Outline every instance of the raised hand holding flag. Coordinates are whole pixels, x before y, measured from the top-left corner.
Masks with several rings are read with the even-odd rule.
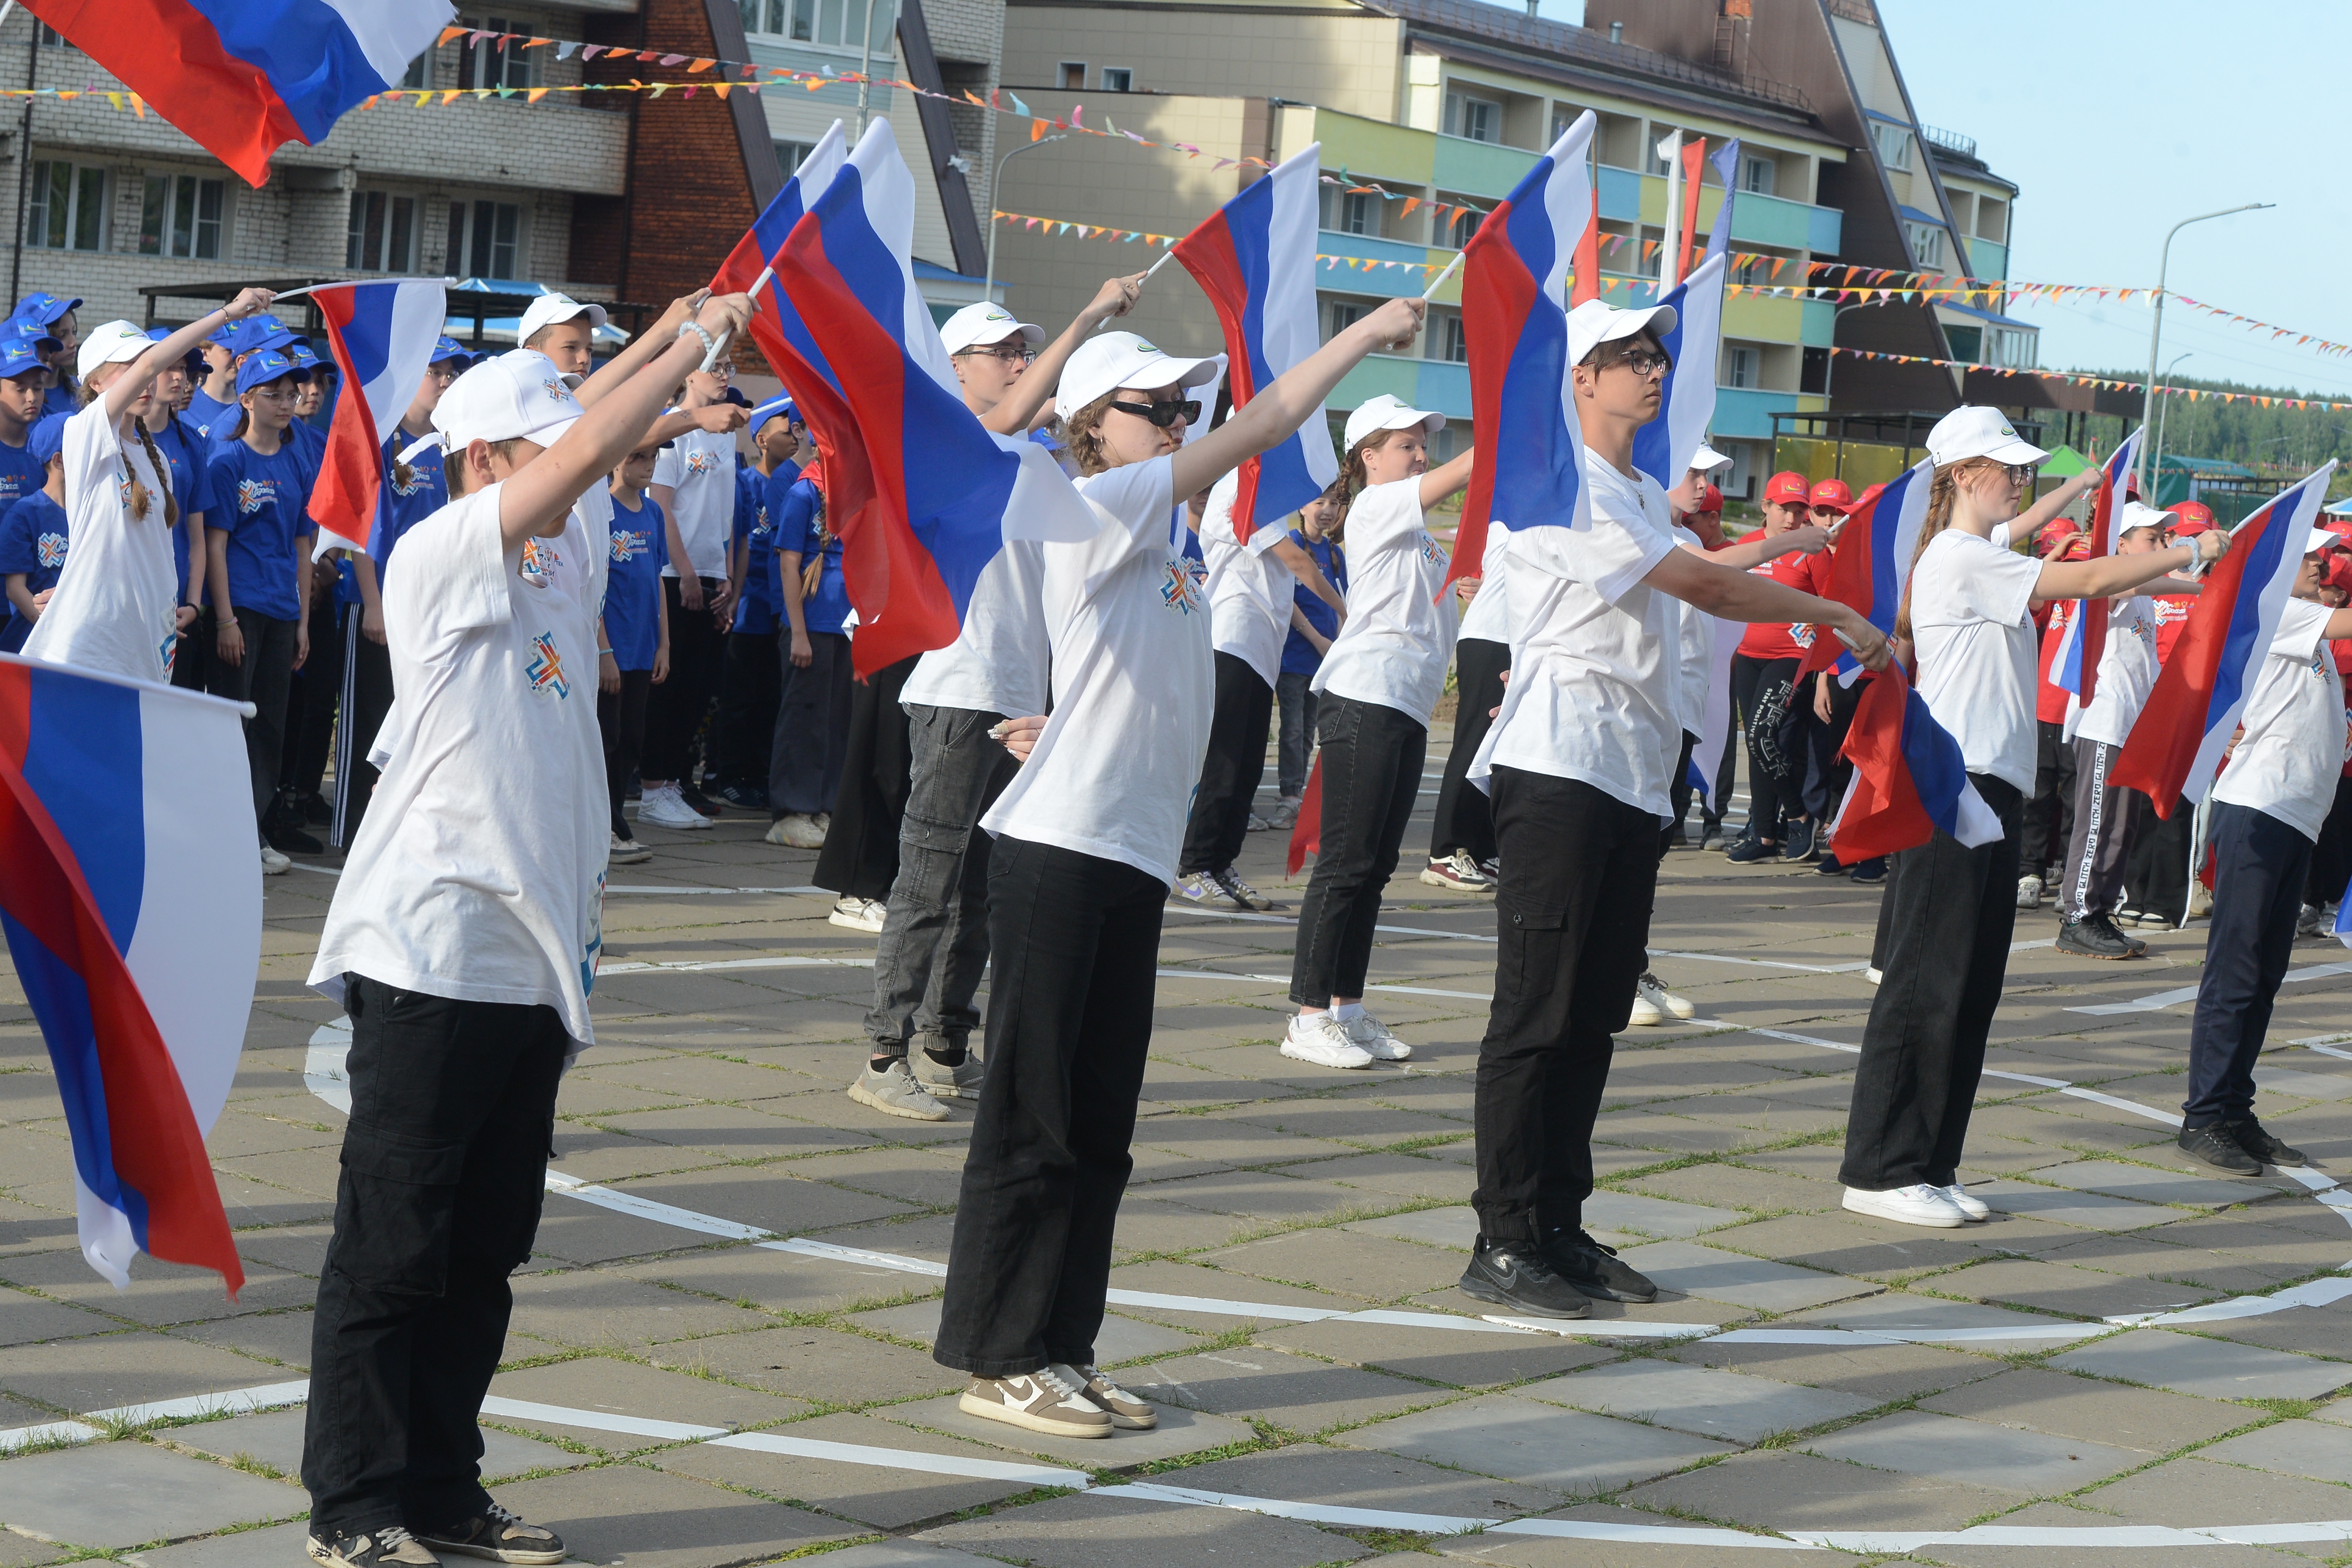
[[[417,394],[446,321],[446,288],[439,279],[322,284],[310,291],[327,324],[331,352],[343,380],[308,510],[320,530],[313,552],[346,547],[377,557],[383,447]]]
[[[2087,710],[2095,698],[2097,670],[2104,650],[2110,610],[2105,601],[2078,601],[2051,664],[2051,683],[2075,694],[2079,708]],[[2088,534],[2090,559],[2096,560],[2114,554],[2117,542],[2114,521],[2126,498],[2126,486],[2137,462],[2143,433],[2136,429],[2102,465],[2094,498],[2092,525]]]
[[[1832,829],[1842,863],[1894,854],[1927,842],[1938,828],[1972,848],[2002,837],[2004,826],[1969,781],[1958,743],[1935,719],[1923,698],[1910,686],[1899,663],[1892,663],[1864,689],[1842,752],[1854,763],[1854,774]]]
[[[1841,528],[1820,595],[1846,605],[1867,618],[1882,634],[1891,637],[1914,559],[1932,484],[1933,459],[1926,458],[1885,485],[1871,487],[1855,503]],[[1860,675],[1860,666],[1843,644],[1833,637],[1816,637],[1799,668],[1799,677],[1834,667],[1848,685]]]

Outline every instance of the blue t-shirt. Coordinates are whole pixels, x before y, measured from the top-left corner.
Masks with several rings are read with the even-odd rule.
[[[327,445],[327,435],[324,429],[310,422],[298,418],[289,424],[286,435],[303,453],[314,474],[323,466],[323,458]]]
[[[749,550],[741,591],[742,608],[732,627],[737,634],[772,636],[778,625],[782,607],[779,578],[774,568],[773,531],[768,502],[768,478],[752,466],[739,466],[732,549]]]
[[[1290,540],[1312,556],[1334,588],[1345,595],[1347,580],[1344,552],[1328,538],[1320,542],[1309,542],[1301,531],[1293,528],[1289,534]],[[1295,603],[1327,641],[1338,635],[1338,613],[1300,582],[1295,587]],[[1287,634],[1280,668],[1282,672],[1312,674],[1318,670],[1322,657],[1295,626]]]
[[[189,515],[205,511],[210,495],[209,443],[183,416],[173,417],[162,431],[151,433],[157,450],[163,456],[169,472],[166,477],[182,515],[182,522],[173,531],[177,591],[184,593],[190,572],[190,544],[185,524]]]
[[[221,426],[222,435],[235,423],[235,416],[238,406],[235,402],[224,403],[212,397],[201,385],[194,391],[189,406],[181,416],[196,428],[199,433],[210,437],[214,434],[212,426],[225,413],[229,416],[226,423]]]
[[[641,492],[634,509],[616,492],[610,528],[609,572],[603,613],[605,632],[621,670],[651,670],[658,646],[663,570],[668,563],[665,513],[650,495]]]
[[[824,566],[815,593],[803,601],[804,626],[809,633],[841,634],[851,609],[841,568],[843,542],[825,529],[824,497],[814,482],[799,479],[789,489],[782,515],[776,521],[777,548],[799,552],[803,572],[813,558],[822,555]]]
[[[24,445],[11,447],[0,441],[0,516],[19,501],[42,489],[47,481],[46,466],[33,458]]]
[[[44,416],[60,414],[69,416],[79,411],[81,405],[73,384],[61,378],[45,391],[43,409]]]
[[[314,471],[295,442],[289,440],[267,457],[242,441],[214,445],[210,450],[211,490],[206,510],[208,530],[227,532],[226,566],[232,606],[283,619],[296,619],[301,611],[297,574],[308,566],[307,559],[298,564],[296,541],[313,531],[306,510]]]
[[[444,451],[438,445],[426,447],[409,464],[406,479],[402,478],[396,455],[415,441],[397,428],[383,449],[383,480],[380,489],[373,552],[376,559],[379,583],[398,542],[408,530],[448,503]]]
[[[56,585],[68,552],[68,521],[65,509],[42,490],[37,489],[10,507],[0,520],[0,575],[24,574],[27,593],[37,595]],[[18,652],[30,632],[33,623],[16,611],[12,598],[8,621],[0,629],[0,651]]]

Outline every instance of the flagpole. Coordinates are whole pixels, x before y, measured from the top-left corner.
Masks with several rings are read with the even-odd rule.
[[[706,373],[711,369],[726,348],[731,337],[731,328],[718,335],[708,351],[700,367]],[[773,267],[770,264],[759,276],[746,292],[755,299],[773,278]]]
[[[446,287],[456,283],[459,280],[452,276],[436,279],[332,279],[273,293],[273,303],[310,294],[320,289],[363,282],[400,282],[412,281],[438,282]]]
[[[1458,251],[1430,284],[1421,298],[1425,302],[1431,300],[1438,291],[1461,268],[1466,256],[1466,248]]]
[[[1147,281],[1174,257],[1172,243],[1142,276],[1142,280]]]

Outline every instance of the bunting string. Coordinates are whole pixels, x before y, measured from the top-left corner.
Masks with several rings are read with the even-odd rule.
[[[2093,376],[2062,371],[2002,367],[1929,357],[1838,347],[1831,353],[1843,357],[1897,363],[1985,372],[2005,377],[2024,376],[2103,390],[2145,393],[2147,383]],[[2166,395],[2194,402],[2243,403],[2261,407],[2299,411],[2352,412],[2352,403],[2257,394],[2222,392],[2195,387],[2168,384],[2159,389]]]

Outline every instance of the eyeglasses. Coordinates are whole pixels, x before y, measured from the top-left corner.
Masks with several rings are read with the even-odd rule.
[[[957,352],[957,357],[977,356],[996,358],[1008,363],[1026,364],[1034,359],[1036,352],[1024,344],[1001,344],[969,348]]]
[[[2017,486],[2028,485],[2035,479],[2037,471],[2035,466],[2028,464],[2003,465],[2010,482]]]
[[[1190,423],[1198,419],[1202,406],[1198,400],[1178,401],[1171,400],[1144,404],[1111,402],[1108,407],[1149,421],[1157,427],[1166,429],[1180,422]]]
[[[709,374],[721,381],[731,381],[736,370],[731,361],[721,360],[709,366],[705,373]]]
[[[1632,370],[1637,378],[1645,379],[1654,374],[1661,374],[1671,369],[1672,357],[1662,351],[1656,352],[1635,350],[1609,362],[1609,366],[1621,365]]]

